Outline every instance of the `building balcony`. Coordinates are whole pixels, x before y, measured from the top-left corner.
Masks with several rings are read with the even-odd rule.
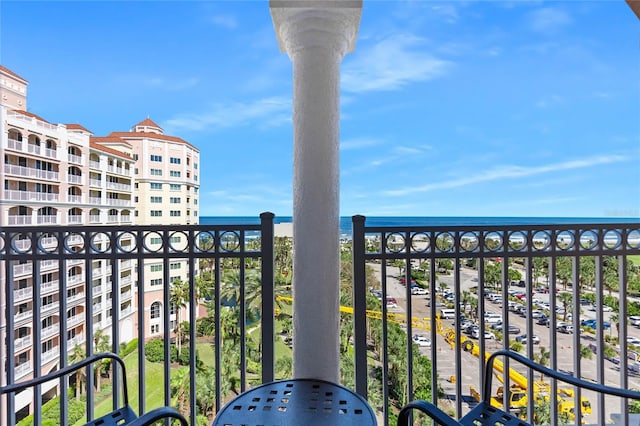
[[[83,183],[83,177],[80,175],[67,175],[67,182],[71,184],[77,184],[82,185]]]
[[[58,219],[57,215],[38,215],[36,218],[36,223],[40,225],[43,224],[56,224],[58,223]]]
[[[89,162],[89,167],[97,170],[101,170],[101,165],[99,161],[91,160]]]
[[[90,215],[89,218],[89,222],[92,224],[96,223],[100,223],[100,216],[99,214],[97,215]]]
[[[126,192],[130,192],[132,188],[133,187],[129,184],[125,184],[114,182],[107,182],[106,184],[106,188],[108,189],[121,191]]]
[[[469,412],[484,384],[483,371],[487,354],[508,347],[534,360],[546,353],[549,367],[593,382],[631,389],[640,387],[640,350],[640,292],[635,283],[640,272],[629,256],[640,256],[640,223],[500,226],[370,227],[357,216],[353,223],[354,233],[341,245],[345,262],[341,315],[341,381],[368,399],[382,425],[394,424],[399,407],[418,397],[426,398],[458,418]],[[72,253],[59,243],[62,253],[36,252],[43,262],[82,261],[86,270],[92,262],[120,260],[120,265],[151,260],[169,272],[171,263],[184,262],[197,273],[185,281],[194,293],[196,282],[207,277],[209,294],[179,310],[180,319],[196,325],[209,320],[218,333],[205,339],[196,335],[198,326],[190,327],[182,345],[194,352],[205,344],[204,365],[231,364],[227,349],[232,348],[236,367],[210,371],[212,382],[219,385],[212,394],[212,413],[218,411],[235,394],[223,386],[224,374],[237,381],[237,392],[293,373],[282,368],[296,340],[290,329],[291,296],[284,265],[274,258],[273,220],[266,216],[258,226],[241,224],[141,227],[133,226],[121,231],[108,226],[87,228],[88,239],[101,234],[116,242],[124,233],[141,242],[154,237],[169,242],[175,234],[193,235],[191,244],[179,247],[137,247],[130,252],[114,247],[86,254]],[[173,317],[161,294],[155,307],[117,309],[71,340],[72,344],[92,345],[94,332],[101,328],[121,344],[138,337],[138,352],[151,336],[174,342],[176,336],[161,333]],[[548,378],[545,383],[561,395],[563,407],[572,406],[573,423],[606,424],[616,414],[630,411],[626,401],[588,391],[561,388]],[[18,364],[15,354],[31,344],[15,337],[18,321],[39,322],[44,312],[27,312],[11,316],[2,354],[7,354],[7,382],[18,381],[32,371],[30,362]],[[514,365],[507,365],[495,374],[508,386],[534,402],[540,379]],[[64,332],[103,312],[113,301],[105,298],[66,320]],[[130,374],[138,383],[133,398],[143,401],[148,397],[149,364],[144,364]],[[139,283],[151,280],[140,267],[125,278],[112,277],[116,289],[130,287],[134,272]],[[22,260],[34,255],[9,249],[0,253],[0,260],[17,268]],[[23,227],[19,230],[3,229],[0,234],[5,241],[16,235],[43,232],[42,227]],[[247,298],[227,307],[213,300],[221,291]],[[184,414],[197,415],[196,392],[190,392]],[[119,305],[136,297],[131,288],[117,295]],[[91,298],[111,290],[110,284],[91,287]],[[175,377],[174,365],[168,361],[160,364],[163,374]],[[18,304],[18,290],[8,293],[8,307]],[[55,326],[41,330],[41,338],[62,332]],[[559,423],[560,405],[552,410],[551,424]],[[59,347],[41,354],[43,362],[47,356],[59,357]],[[194,359],[186,369],[194,381],[196,372]],[[59,295],[67,306],[79,296]],[[233,282],[224,277],[244,277],[244,282]],[[142,326],[132,332],[132,317]],[[206,270],[217,266],[220,273],[206,274]],[[518,328],[518,334],[502,333]],[[524,407],[513,405],[512,413]]]
[[[89,197],[89,203],[91,204],[95,204],[100,205],[102,202],[102,198],[100,197]]]
[[[83,196],[81,195],[68,195],[67,198],[67,202],[78,204],[80,204],[84,203]]]
[[[30,191],[12,190],[4,190],[4,194],[5,200],[16,201],[42,201],[59,202],[59,193],[50,193]]]
[[[67,218],[67,222],[70,224],[82,224],[83,220],[83,216],[81,215],[68,215]]]
[[[68,162],[73,164],[82,165],[83,163],[83,158],[81,155],[67,154]]]
[[[102,180],[98,179],[94,179],[90,178],[89,180],[90,186],[97,187],[101,188],[102,186]]]
[[[132,204],[132,200],[130,199],[123,199],[107,198],[106,200],[106,204],[110,206],[131,206]]]
[[[127,168],[118,167],[110,165],[107,166],[107,170],[109,173],[126,176],[130,176],[131,174],[131,169]]]
[[[59,179],[59,172],[43,170],[31,167],[27,167],[9,164],[4,164],[4,171],[6,175],[13,176],[37,179],[43,180],[56,181]]]
[[[11,225],[30,225],[33,223],[33,219],[31,215],[9,215],[8,218],[8,224]]]

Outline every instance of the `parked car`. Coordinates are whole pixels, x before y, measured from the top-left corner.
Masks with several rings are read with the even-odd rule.
[[[495,339],[495,335],[491,332],[486,330],[484,332],[484,338],[487,339]],[[478,329],[480,328],[476,329],[472,332],[471,337],[476,338],[474,339],[479,339],[480,335],[480,330]]]
[[[529,340],[526,334],[524,334],[516,337],[516,341],[517,341],[524,344],[528,343]],[[540,339],[538,335],[532,335],[531,340],[533,344],[538,344],[540,343]]]
[[[597,323],[596,319],[589,319],[581,321],[581,325],[584,326],[593,328],[597,328]],[[603,328],[607,329],[611,327],[610,323],[606,321],[602,322]]]
[[[571,334],[574,332],[574,328],[573,325],[564,323],[558,327],[558,331],[567,334]]]
[[[520,328],[514,325],[509,325],[508,328],[508,334],[518,334],[521,332]]]
[[[386,307],[389,308],[394,308],[398,306],[397,304],[397,300],[395,298],[391,297],[387,297],[386,300]]]
[[[427,290],[421,287],[413,287],[411,290],[411,294],[414,295],[425,295],[429,292]]]
[[[549,322],[549,318],[545,315],[541,315],[538,319],[537,324],[542,325],[547,325],[548,327]]]
[[[431,340],[428,338],[424,336],[418,335],[414,335],[412,339],[412,341],[416,344],[421,347],[430,347],[431,345]]]

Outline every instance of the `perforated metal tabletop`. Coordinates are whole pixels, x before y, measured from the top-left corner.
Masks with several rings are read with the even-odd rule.
[[[327,381],[311,379],[293,379],[267,383],[251,389],[243,393],[227,404],[217,415],[212,426],[284,426],[303,425],[307,426],[318,425],[326,426],[331,425],[376,425],[377,421],[373,411],[364,398],[345,387]]]

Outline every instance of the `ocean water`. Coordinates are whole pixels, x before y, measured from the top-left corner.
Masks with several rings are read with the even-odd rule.
[[[585,217],[429,217],[391,216],[367,216],[365,222],[367,226],[462,226],[466,225],[477,226],[486,226],[497,225],[501,226],[522,225],[577,224],[640,223],[640,218],[606,217],[589,218]],[[216,225],[233,223],[238,224],[260,224],[260,216],[201,216],[199,223]],[[351,234],[352,228],[352,217],[343,215],[340,219],[340,234],[345,235]],[[275,216],[274,223],[285,223],[292,222],[292,216]]]

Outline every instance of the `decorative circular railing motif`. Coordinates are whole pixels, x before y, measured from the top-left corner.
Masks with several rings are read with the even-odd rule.
[[[581,248],[585,250],[593,250],[597,248],[599,241],[598,235],[596,231],[592,230],[585,230],[580,233],[579,242]]]
[[[510,251],[523,251],[527,249],[528,245],[528,241],[526,233],[522,231],[516,231],[508,233],[508,242],[507,246]]]
[[[563,251],[567,251],[573,249],[575,245],[575,239],[573,233],[565,230],[560,232],[556,235],[556,239],[555,244],[557,250]]]
[[[236,231],[225,231],[221,233],[219,242],[220,246],[220,250],[223,252],[230,253],[239,251],[240,247],[240,234]]]
[[[422,233],[416,233],[411,236],[411,251],[417,253],[424,253],[428,251],[430,246],[430,241],[429,237],[426,233],[420,232]]]
[[[480,244],[480,240],[477,233],[473,232],[466,232],[461,235],[459,243],[460,245],[461,252],[466,253],[470,253],[478,251]]]
[[[399,232],[393,232],[395,233],[386,234],[385,239],[386,252],[390,253],[400,253],[404,251],[406,246],[405,238],[403,234]]]
[[[215,234],[210,231],[203,231],[195,233],[194,244],[195,244],[194,251],[203,252],[214,252],[216,243]]]
[[[448,232],[443,232],[445,233],[440,233],[436,235],[435,245],[437,252],[444,253],[453,252],[455,248],[455,239],[453,235]]]
[[[486,251],[493,252],[497,252],[502,250],[503,246],[503,241],[502,236],[499,232],[491,231],[485,235],[484,240],[484,246]]]

